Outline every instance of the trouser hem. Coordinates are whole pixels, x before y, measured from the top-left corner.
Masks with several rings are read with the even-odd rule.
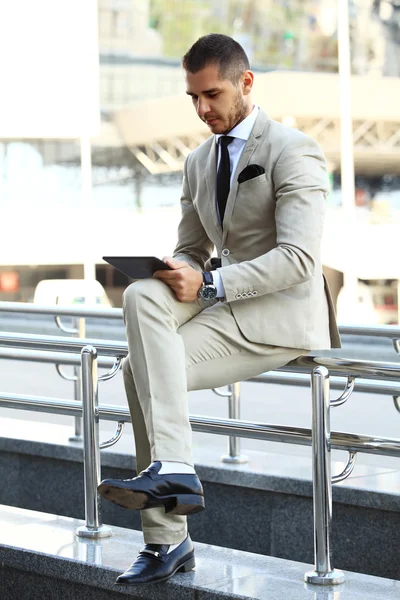
[[[150,528],[146,529],[143,529],[143,535],[145,544],[165,544],[169,545],[178,544],[185,540],[187,535],[187,528],[180,529],[179,531],[172,531],[165,528]]]

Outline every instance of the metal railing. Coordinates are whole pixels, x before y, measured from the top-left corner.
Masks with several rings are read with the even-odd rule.
[[[85,325],[84,318],[107,318],[115,320],[122,320],[122,308],[90,308],[83,306],[64,307],[59,305],[43,306],[32,303],[0,302],[0,312],[36,314],[54,316],[56,324],[64,331],[68,331],[59,321],[61,316],[69,316],[74,318],[74,329],[69,331],[76,336],[81,332],[80,338],[85,337]],[[392,339],[395,352],[400,353],[400,327],[386,326],[340,326],[340,334],[345,335],[371,336]],[[309,379],[304,379],[304,376],[288,376],[283,369],[278,372],[265,374],[248,380],[260,383],[278,383],[288,385],[309,385]],[[230,419],[240,419],[240,382],[234,382],[225,392],[218,389],[211,390],[218,395],[228,398],[228,415]],[[228,452],[220,458],[224,462],[234,464],[247,463],[247,457],[241,454],[240,438],[230,435],[228,439]],[[75,376],[71,378],[74,382],[75,399],[79,400],[81,382],[79,381],[80,371],[77,367],[80,363],[80,358],[77,357],[75,362],[64,361],[60,360],[57,364],[73,364]],[[362,382],[357,385],[358,391],[380,393],[388,393],[383,383]],[[71,437],[71,441],[81,441],[81,427],[79,418],[75,416],[75,434]],[[21,350],[19,355],[15,352],[13,358],[21,360],[32,360],[27,353]],[[400,412],[399,390],[392,396],[396,410]],[[342,383],[335,380],[331,382],[331,389],[340,389]],[[53,362],[50,353],[46,358],[46,362]],[[105,366],[111,366],[106,361]],[[0,358],[5,357],[0,354]]]
[[[322,585],[341,583],[344,579],[343,573],[332,568],[331,561],[332,482],[341,481],[350,475],[354,467],[356,452],[363,452],[389,456],[400,456],[400,440],[374,437],[330,431],[330,406],[339,406],[348,400],[354,388],[354,380],[358,377],[375,380],[375,385],[384,380],[386,392],[394,396],[399,393],[400,373],[400,364],[349,360],[340,358],[308,356],[295,360],[281,370],[296,373],[311,373],[313,408],[312,430],[300,428],[241,421],[236,419],[224,420],[191,415],[190,421],[194,431],[283,442],[292,444],[313,445],[313,489],[315,570],[304,575],[307,582]],[[98,406],[97,377],[97,354],[116,358],[114,367],[104,379],[110,378],[118,369],[120,361],[128,352],[127,343],[109,341],[7,333],[0,332],[0,345],[11,349],[20,348],[38,352],[58,351],[64,353],[81,353],[82,376],[82,405],[74,401],[29,397],[12,394],[0,394],[0,406],[79,416],[83,413],[84,428],[85,515],[87,524],[76,532],[80,536],[96,538],[109,536],[112,530],[102,525],[97,486],[100,480],[100,466],[99,449],[113,444],[119,439],[122,423],[130,421],[129,411],[120,407]],[[334,447],[349,452],[347,465],[341,474],[331,478],[331,451]],[[100,445],[98,427],[100,418],[118,421],[118,430],[112,440]],[[337,400],[330,401],[329,373],[347,377],[346,389]],[[397,337],[398,331],[393,327],[392,335]]]
[[[108,318],[116,320],[122,320],[123,314],[120,308],[89,308],[84,306],[64,307],[59,305],[43,306],[32,303],[0,302],[0,312],[37,314],[53,316],[58,327],[64,332],[71,333],[77,337],[85,338],[85,318]],[[217,395],[228,398],[228,416],[232,419],[240,419],[240,383],[237,382],[227,387],[227,392],[216,389],[211,390]],[[62,377],[74,381],[74,395],[76,400],[80,400],[80,371],[77,367],[80,363],[80,358],[78,363],[62,362],[57,363],[57,370]],[[248,458],[240,453],[240,439],[231,435],[228,440],[228,453],[221,457],[221,461],[232,464],[241,464],[247,462]],[[81,432],[81,419],[75,416],[75,432],[69,441],[82,441]],[[74,376],[70,378],[64,375],[59,368],[58,364],[74,364]],[[74,319],[72,329],[65,327],[60,320],[60,316],[68,316]],[[14,353],[14,358],[21,360],[30,360],[28,352],[19,354]],[[53,362],[49,355],[46,362]],[[0,358],[5,357],[0,354]]]
[[[70,334],[76,337],[85,338],[86,334],[86,324],[85,317],[95,317],[117,319],[122,320],[122,309],[111,309],[107,308],[102,315],[101,307],[98,309],[89,309],[84,306],[64,307],[57,304],[53,306],[42,306],[38,304],[32,303],[0,302],[0,312],[15,313],[39,314],[53,316],[57,327],[65,333]],[[65,380],[73,382],[74,388],[74,399],[81,402],[81,372],[80,361],[72,363],[58,362],[54,361],[58,374]],[[75,416],[75,430],[69,439],[71,441],[81,442],[83,440],[82,435],[82,419]],[[73,364],[73,376],[67,375],[61,368],[61,364]],[[67,326],[60,320],[62,316],[72,317],[72,321],[71,326]],[[24,360],[23,355],[21,355],[20,360]],[[47,362],[53,362],[51,359]]]

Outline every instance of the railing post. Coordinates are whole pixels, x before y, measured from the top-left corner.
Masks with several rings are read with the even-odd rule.
[[[111,536],[111,528],[101,524],[100,500],[96,489],[100,482],[100,458],[99,435],[98,390],[97,365],[97,350],[91,346],[85,346],[81,352],[82,380],[82,392],[84,448],[84,477],[85,499],[85,515],[86,525],[78,528],[76,532],[78,536],[94,539]]]
[[[74,544],[74,558],[76,558],[80,561],[99,566],[103,565],[102,549],[102,545],[101,541],[94,540],[90,539],[81,539],[76,541],[76,547]]]
[[[323,585],[341,584],[345,578],[343,571],[332,569],[331,562],[331,538],[332,504],[331,455],[330,407],[329,372],[325,367],[318,367],[313,370],[312,377],[312,449],[313,471],[313,498],[314,520],[314,542],[315,570],[305,573],[305,582]]]
[[[248,457],[240,454],[240,438],[233,436],[229,436],[228,441],[228,454],[221,457],[222,462],[233,464],[242,464],[248,462]],[[231,419],[240,419],[240,382],[237,382],[228,386],[229,417]]]
[[[74,396],[77,401],[82,401],[82,393],[81,368],[78,366],[74,366],[74,373],[75,377],[74,382]],[[69,441],[78,442],[82,442],[82,418],[76,416],[74,420],[75,430],[74,435],[69,438]],[[86,336],[85,318],[75,318],[73,324],[73,325],[76,330],[76,337],[84,339]]]

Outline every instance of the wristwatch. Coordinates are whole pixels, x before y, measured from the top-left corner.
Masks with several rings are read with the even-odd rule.
[[[199,288],[198,293],[198,297],[204,300],[214,300],[217,296],[217,289],[214,283],[212,274],[208,272],[202,272],[203,280],[203,285]]]

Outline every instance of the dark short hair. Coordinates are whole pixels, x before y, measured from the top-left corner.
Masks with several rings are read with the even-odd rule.
[[[182,60],[182,65],[185,70],[191,73],[195,73],[210,65],[214,65],[218,67],[222,79],[229,79],[235,84],[243,73],[250,68],[249,60],[244,50],[240,44],[230,37],[222,34],[212,33],[200,38],[196,41],[184,56]]]

